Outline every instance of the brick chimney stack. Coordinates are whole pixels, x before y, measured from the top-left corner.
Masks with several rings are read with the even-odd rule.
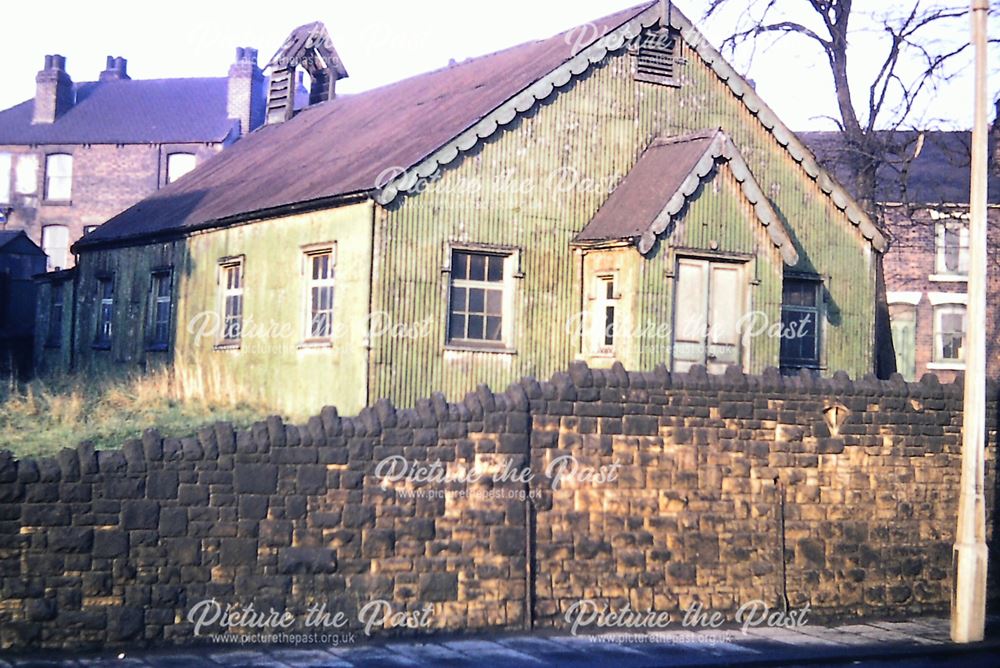
[[[130,78],[127,73],[127,59],[120,57],[115,57],[108,55],[106,61],[106,69],[100,74],[99,81],[103,82],[123,80],[129,80]]]
[[[72,80],[65,70],[66,58],[60,55],[46,55],[44,59],[44,68],[36,74],[36,93],[32,120],[32,124],[43,124],[52,123],[73,106],[75,99],[75,93]]]
[[[250,47],[237,47],[236,52],[236,59],[229,69],[227,103],[228,117],[240,121],[240,136],[245,135],[262,125],[265,100],[264,79],[263,74],[257,63],[258,50]]]

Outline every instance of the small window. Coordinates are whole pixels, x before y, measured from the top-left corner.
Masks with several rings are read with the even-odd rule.
[[[964,343],[966,327],[966,306],[959,304],[946,304],[935,307],[934,314],[934,340],[935,344],[934,359],[935,363],[942,363],[961,364],[964,359]]]
[[[615,276],[600,276],[597,280],[597,292],[594,313],[594,321],[598,329],[595,338],[595,349],[598,354],[613,354],[617,335],[615,331],[617,310],[619,298],[616,289]]]
[[[669,29],[660,29],[646,32],[640,39],[636,51],[636,79],[643,82],[677,85],[677,47],[678,43],[676,31]]]
[[[97,298],[98,302],[97,317],[97,325],[94,346],[98,348],[110,348],[111,343],[114,306],[114,282],[111,276],[102,276],[97,279]]]
[[[938,274],[963,276],[968,274],[969,252],[969,229],[966,223],[959,221],[937,223],[936,234],[936,270]]]
[[[72,181],[73,159],[71,154],[51,154],[46,156],[45,177],[45,199],[51,201],[70,201],[72,192]]]
[[[460,345],[501,345],[507,338],[507,320],[504,316],[504,304],[507,255],[496,253],[456,250],[452,252],[451,265],[449,318],[448,327],[448,342]]]
[[[786,276],[783,282],[782,313],[782,326],[780,346],[780,365],[784,368],[818,368],[820,364],[819,355],[820,281],[813,279],[790,278]]]
[[[9,153],[0,153],[0,204],[7,204],[11,202],[12,160],[12,155]]]
[[[306,326],[305,337],[310,340],[325,340],[333,337],[335,274],[335,248],[308,251],[305,255],[306,287]]]
[[[62,340],[62,333],[64,302],[64,284],[60,282],[54,282],[50,284],[49,317],[48,328],[45,347],[54,348],[60,348]]]
[[[222,337],[222,344],[240,342],[242,336],[244,269],[242,259],[234,261],[224,262],[220,265],[221,273],[221,311],[223,328]]]
[[[38,157],[33,154],[22,154],[17,156],[17,162],[15,172],[15,189],[18,194],[30,195],[37,193],[38,183]]]
[[[167,350],[169,346],[172,297],[172,275],[169,270],[153,272],[152,276],[150,293],[149,320],[149,346],[151,350]]]
[[[54,271],[69,267],[69,231],[67,226],[61,225],[48,225],[42,228],[42,247],[48,258],[47,263],[47,271]]]
[[[188,153],[172,153],[167,155],[166,184],[175,181],[194,169],[196,165],[196,155]]]

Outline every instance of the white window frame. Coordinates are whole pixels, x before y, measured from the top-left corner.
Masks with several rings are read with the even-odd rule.
[[[28,195],[33,195],[37,193],[38,187],[38,180],[39,160],[36,154],[31,153],[27,154],[17,154],[14,183],[15,191],[17,194]]]
[[[194,169],[197,165],[197,156],[193,153],[185,151],[176,151],[167,154],[166,159],[165,180],[165,184],[169,184],[181,178]],[[190,166],[186,169],[181,168],[181,174],[175,174],[176,169],[174,169],[172,163],[176,160],[180,159],[181,157],[190,158]]]
[[[968,222],[955,218],[949,218],[935,223],[935,273],[928,278],[933,281],[950,282],[963,282],[968,280],[969,254],[969,229]],[[950,271],[946,265],[946,247],[947,231],[949,229],[959,228],[958,271]]]
[[[45,172],[44,199],[48,202],[68,202],[72,201],[73,169],[73,155],[69,153],[46,153],[45,160]],[[57,165],[65,166],[57,169]],[[60,184],[54,189],[54,184]],[[53,172],[67,172],[55,174]],[[68,165],[68,169],[63,168]]]
[[[446,350],[452,350],[493,353],[514,353],[515,321],[514,323],[516,279],[524,277],[520,270],[520,250],[515,247],[483,244],[458,244],[450,243],[445,245],[446,259],[443,271],[447,276],[444,322],[444,346]],[[502,293],[501,320],[501,332],[499,341],[472,339],[453,339],[451,335],[452,295],[452,287],[466,288],[479,287],[478,283],[491,284],[496,283],[486,281],[480,282],[468,279],[455,279],[452,266],[455,252],[503,257],[501,289]]]
[[[47,257],[47,271],[53,271],[61,269],[65,269],[69,267],[70,253],[70,235],[69,226],[62,224],[47,224],[42,227],[42,248]],[[52,247],[48,242],[51,234],[57,230],[62,230],[65,235],[65,245],[56,246]],[[58,256],[49,251],[59,251]]]
[[[215,348],[220,349],[240,348],[242,340],[242,328],[245,321],[246,306],[245,297],[246,265],[244,256],[221,258],[218,263],[219,311],[220,332]],[[229,297],[239,297],[240,301],[239,317],[240,329],[238,337],[226,338],[229,331],[227,324],[227,306]],[[230,271],[237,268],[239,275],[238,287],[228,286]]]
[[[956,301],[944,301],[934,304],[933,319],[933,354],[932,361],[926,366],[932,370],[961,370],[965,368],[964,357],[960,359],[943,358],[942,341],[942,320],[945,315],[961,313],[965,324],[965,329],[963,333],[962,350],[964,356],[964,350],[967,343],[968,321],[967,310],[964,301],[954,300]]]
[[[594,293],[592,313],[592,354],[598,356],[613,357],[620,341],[621,331],[620,325],[621,319],[621,293],[617,272],[604,272],[597,274],[594,278]],[[614,309],[612,322],[608,324],[607,311],[610,308]],[[610,327],[611,343],[607,341]]]
[[[335,330],[336,277],[337,255],[337,248],[336,243],[331,242],[303,247],[302,264],[303,286],[303,344],[328,344],[333,341]],[[314,323],[312,294],[314,289],[320,289],[331,288],[333,293],[329,310],[329,320],[326,335],[315,335],[313,328]],[[323,256],[330,256],[328,276],[316,279],[312,277],[313,264],[316,259]]]
[[[12,200],[12,178],[13,154],[6,152],[0,152],[0,204],[9,204]]]

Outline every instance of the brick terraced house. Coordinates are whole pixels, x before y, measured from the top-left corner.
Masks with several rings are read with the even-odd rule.
[[[647,2],[573,30],[354,95],[336,95],[334,83],[346,74],[326,40],[290,40],[271,74],[266,125],[252,135],[117,216],[75,244],[79,259],[73,292],[76,314],[38,328],[54,337],[36,341],[50,366],[97,373],[175,367],[223,377],[227,387],[265,399],[280,410],[303,416],[329,403],[350,414],[384,396],[403,406],[439,389],[452,399],[484,382],[499,388],[523,375],[545,376],[579,358],[596,367],[652,368],[661,362],[678,372],[700,364],[717,373],[731,364],[757,374],[766,367],[860,376],[873,370],[877,268],[888,240],[855,201],[671,2]],[[310,67],[310,106],[295,112],[287,90],[300,66]],[[42,319],[55,293],[43,285]]]
[[[239,48],[227,77],[134,80],[128,75],[126,59],[109,56],[104,70],[96,81],[74,82],[67,71],[65,56],[48,55],[36,77],[36,97],[0,112],[0,214],[5,230],[22,230],[47,253],[49,271],[73,267],[72,244],[111,217],[179,178],[262,123],[264,108],[264,77],[257,65],[255,48]]]
[[[911,381],[927,373],[936,373],[943,382],[949,382],[964,368],[963,351],[966,329],[971,326],[987,327],[987,374],[994,378],[1000,377],[1000,100],[991,133],[990,168],[988,188],[987,311],[985,323],[968,323],[966,316],[969,247],[968,226],[970,183],[971,132],[897,132],[889,139],[898,149],[888,152],[887,161],[878,172],[878,200],[883,211],[884,225],[892,240],[884,261],[886,285],[898,371]],[[845,151],[837,133],[816,132],[800,134],[822,163],[841,176],[844,183],[853,183],[848,174],[842,173]]]

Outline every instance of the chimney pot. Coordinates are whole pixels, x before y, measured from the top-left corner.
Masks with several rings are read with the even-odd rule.
[[[126,80],[130,79],[127,73],[127,60],[122,57],[118,57],[108,56],[106,60],[106,69],[100,74],[99,81],[104,82],[111,81]]]
[[[65,71],[65,64],[66,60],[64,56],[56,54],[52,55],[52,68],[56,70]]]
[[[110,70],[114,69],[115,59],[113,56],[109,55],[106,58],[106,70]]]
[[[44,63],[43,70],[51,70],[53,66],[53,55],[45,55],[44,59]]]
[[[245,51],[243,47],[236,47],[236,62],[242,62],[245,58]]]

